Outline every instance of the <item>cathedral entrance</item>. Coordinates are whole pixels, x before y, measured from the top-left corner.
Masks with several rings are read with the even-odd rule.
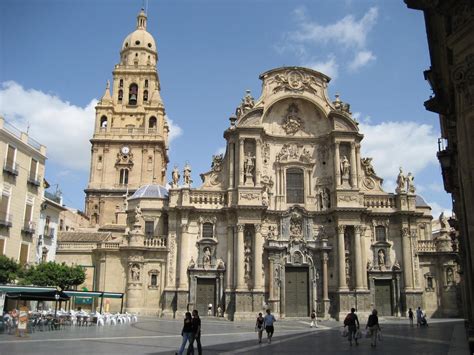
[[[196,291],[196,302],[195,307],[198,311],[200,316],[204,316],[208,315],[208,308],[209,304],[212,304],[212,315],[216,314],[215,313],[216,307],[216,278],[197,278]]]
[[[392,280],[374,280],[375,286],[375,306],[380,316],[389,316],[393,315],[392,304]]]
[[[306,267],[285,267],[285,314],[289,317],[307,317],[309,314],[309,269]]]

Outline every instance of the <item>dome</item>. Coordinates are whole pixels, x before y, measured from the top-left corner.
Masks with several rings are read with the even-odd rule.
[[[142,186],[128,199],[149,198],[155,198],[166,199],[168,196],[168,190],[164,187],[160,185],[156,184],[148,184],[143,186]]]
[[[137,26],[136,30],[128,35],[125,39],[122,45],[122,51],[129,49],[143,49],[150,50],[156,53],[156,45],[155,41],[153,37],[150,33],[146,31],[147,17],[143,8],[137,17]]]

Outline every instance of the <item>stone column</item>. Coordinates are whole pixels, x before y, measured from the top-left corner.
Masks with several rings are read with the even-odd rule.
[[[237,224],[237,247],[236,254],[235,258],[237,259],[237,289],[245,289],[245,276],[244,253],[244,230],[245,224]]]
[[[360,226],[361,240],[361,252],[362,272],[363,288],[366,289],[368,288],[367,275],[367,259],[366,242],[366,238],[365,234],[366,228],[365,226]]]
[[[338,249],[338,282],[339,290],[348,290],[346,281],[345,268],[345,254],[344,237],[345,225],[337,225],[338,241],[337,245]]]
[[[253,254],[254,262],[254,291],[263,291],[262,263],[263,239],[261,233],[261,224],[255,224],[255,238]]]
[[[328,254],[327,252],[323,252],[323,257],[322,261],[323,261],[322,267],[323,281],[323,301],[329,301],[328,290]]]
[[[355,225],[354,228],[355,232],[354,247],[355,265],[356,283],[356,290],[362,290],[363,288],[363,269],[362,264],[361,241],[361,236],[360,234],[361,230],[361,226],[359,225]]]
[[[239,160],[238,158],[239,164],[239,186],[243,186],[244,184],[244,157],[245,159],[244,152],[244,140],[245,139],[241,138],[239,140]]]
[[[268,273],[269,281],[269,300],[273,300],[274,298],[274,291],[275,287],[274,282],[274,262],[273,258],[269,258],[269,275]]]
[[[256,186],[260,186],[260,178],[262,166],[261,157],[261,145],[262,143],[260,139],[256,139],[256,156],[255,178],[255,184]]]
[[[229,147],[229,160],[228,158],[229,164],[229,187],[233,188],[234,186],[234,144],[233,142],[229,142],[228,149]]]
[[[356,188],[357,186],[356,166],[357,162],[356,160],[355,143],[353,142],[351,142],[351,146],[350,165],[351,184],[352,188]]]
[[[361,160],[360,153],[360,146],[362,146],[358,143],[355,144],[356,162],[356,168],[357,174],[356,172],[357,180],[357,187],[360,187],[361,181],[361,173],[362,175],[360,160]]]
[[[179,246],[179,253],[180,257],[179,264],[179,280],[178,289],[187,289],[187,271],[188,257],[187,253],[188,249],[188,233],[187,223],[183,222],[181,225],[180,241]]]
[[[340,155],[339,148],[340,144],[339,142],[335,142],[334,145],[334,175],[336,179],[336,187],[341,185],[341,181],[340,164]]]
[[[411,243],[410,232],[408,227],[403,227],[401,232],[402,234],[402,239],[403,261],[403,273],[405,288],[405,290],[409,289],[413,289],[414,285],[413,280],[413,267],[412,262]]]
[[[227,254],[226,277],[226,287],[227,289],[231,289],[235,286],[234,283],[233,273],[234,261],[233,255],[234,249],[234,227],[232,226],[227,226]]]

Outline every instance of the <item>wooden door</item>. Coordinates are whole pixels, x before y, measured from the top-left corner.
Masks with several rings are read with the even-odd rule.
[[[392,316],[392,284],[391,280],[375,280],[375,307],[378,311],[379,315],[384,316]]]
[[[216,279],[212,278],[213,279],[207,278],[198,278],[196,288],[196,308],[198,311],[200,316],[208,316],[208,305],[211,304],[213,305],[212,309],[213,315],[215,314],[216,304],[215,298],[216,296]]]
[[[294,267],[287,267],[285,274],[285,315],[291,317],[307,317],[309,314],[309,301],[308,268]]]

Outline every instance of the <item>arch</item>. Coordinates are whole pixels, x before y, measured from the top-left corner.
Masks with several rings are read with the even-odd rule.
[[[150,129],[156,129],[157,127],[157,118],[154,116],[153,116],[149,118],[149,122],[148,127]]]
[[[120,79],[119,83],[119,87],[122,88],[123,88],[123,79]]]
[[[137,104],[138,94],[138,85],[134,83],[132,83],[129,87],[129,105],[135,105]]]
[[[118,92],[118,101],[121,102],[122,102],[123,96],[123,91],[121,88]]]
[[[119,182],[122,185],[128,185],[129,170],[124,168],[122,169],[120,169]]]
[[[148,90],[144,90],[143,96],[143,100],[144,102],[148,101]]]
[[[286,197],[287,203],[304,203],[304,173],[303,169],[299,168],[288,168],[286,171]]]
[[[100,120],[100,128],[106,128],[108,123],[108,119],[107,116],[103,115]]]
[[[148,79],[146,79],[144,83],[144,87],[147,88],[148,88]]]

